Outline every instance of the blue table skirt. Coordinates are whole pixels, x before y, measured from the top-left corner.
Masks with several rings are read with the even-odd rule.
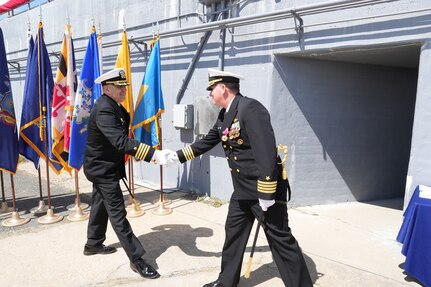
[[[407,229],[402,250],[402,252],[406,257],[404,268],[407,273],[417,279],[427,287],[431,287],[431,206],[415,203],[413,209],[411,219]]]
[[[408,226],[411,220],[412,214],[416,203],[417,204],[431,205],[431,199],[427,198],[423,198],[419,197],[420,193],[420,186],[418,185],[415,190],[403,215],[404,215],[404,219],[402,225],[400,229],[397,237],[397,241],[401,243],[404,243],[405,238]]]
[[[403,243],[402,254],[406,256],[406,260],[404,266],[405,271],[410,275],[414,277],[427,287],[431,287],[431,198],[420,197],[421,190],[423,190],[428,187],[421,186],[417,186],[404,213],[404,219],[397,237],[397,241]]]

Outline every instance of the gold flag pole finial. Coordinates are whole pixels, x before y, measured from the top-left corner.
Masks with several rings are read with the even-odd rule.
[[[67,28],[69,32],[70,30],[70,19],[68,10],[66,7],[66,14]]]
[[[42,5],[39,4],[39,23],[40,21],[39,26],[42,25]]]
[[[93,15],[91,19],[92,27],[91,32],[94,33],[92,32],[96,32],[95,23],[94,17]]]
[[[27,19],[28,31],[27,29],[29,35],[31,32],[30,17],[28,13],[28,21]]]

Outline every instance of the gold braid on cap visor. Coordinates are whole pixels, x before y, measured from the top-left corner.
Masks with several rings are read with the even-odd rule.
[[[216,79],[209,81],[208,85],[209,87],[215,84],[216,83],[220,82],[224,79],[221,78],[217,78],[219,79]]]
[[[105,84],[111,84],[113,85],[126,86],[130,84],[125,80],[118,80],[116,81],[106,81]]]

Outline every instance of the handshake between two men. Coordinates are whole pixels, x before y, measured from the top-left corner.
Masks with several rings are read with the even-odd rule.
[[[168,149],[164,149],[162,150],[155,150],[155,152],[153,156],[151,161],[156,164],[159,164],[163,166],[168,166],[172,164],[175,164],[180,162],[178,156],[176,152]]]
[[[165,150],[156,150],[152,158],[152,162],[155,164],[159,164],[162,166],[168,166],[173,164],[180,163],[180,161],[176,152],[168,149],[163,149]],[[260,199],[259,197],[259,204],[261,207],[263,211],[267,211],[268,208],[275,204],[275,200],[268,200]]]

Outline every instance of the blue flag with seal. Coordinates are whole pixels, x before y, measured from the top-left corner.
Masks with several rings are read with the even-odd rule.
[[[17,130],[12,93],[11,88],[4,41],[2,29],[0,27],[0,156],[0,170],[13,174],[15,174],[17,169],[19,155],[19,151]]]
[[[152,43],[153,47],[147,65],[145,74],[141,86],[137,101],[133,120],[132,129],[136,140],[140,141],[155,148],[159,148],[161,138],[160,140],[158,117],[165,111],[161,84],[161,67],[159,37]]]
[[[93,82],[100,76],[99,55],[97,37],[95,28],[93,25],[92,30],[84,58],[74,106],[70,135],[69,158],[69,165],[78,171],[82,167],[87,137],[87,129],[89,117],[95,101],[101,96],[101,85]]]
[[[46,159],[47,155],[49,159],[49,165],[55,173],[60,174],[63,168],[54,157],[52,153],[51,129],[51,110],[53,86],[54,86],[52,71],[48,53],[43,38],[43,25],[39,22],[38,33],[31,57],[28,62],[25,87],[24,91],[23,106],[21,118],[20,137],[20,151],[25,157],[34,162],[37,169],[40,158]],[[31,148],[35,152],[26,153]]]

